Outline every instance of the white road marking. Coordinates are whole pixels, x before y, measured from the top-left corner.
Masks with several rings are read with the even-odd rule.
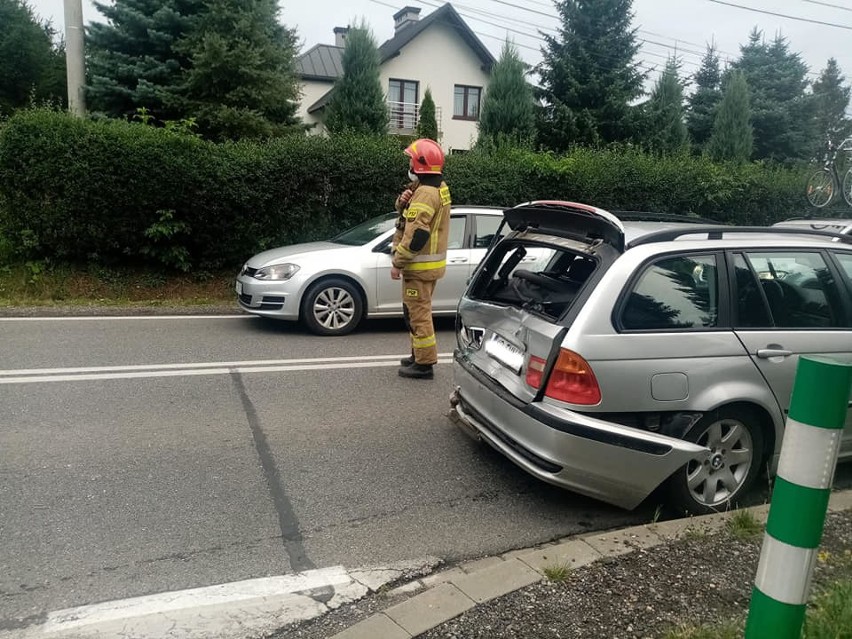
[[[261,598],[297,593],[330,586],[334,587],[351,584],[353,580],[341,565],[291,575],[254,579],[206,587],[139,597],[72,608],[50,613],[43,627],[45,633],[116,620],[203,606],[219,605]]]
[[[387,355],[372,355],[318,358],[306,358],[213,362],[203,362],[160,364],[90,367],[49,368],[27,369],[14,369],[0,370],[0,377],[13,376],[67,374],[78,373],[101,373],[180,369],[184,370],[228,367],[226,368],[289,365],[346,362],[361,362],[387,360],[399,360],[406,355],[389,354]],[[452,357],[452,353],[441,353],[438,358],[447,358]]]
[[[60,316],[38,317],[0,317],[0,322],[50,321],[109,321],[132,320],[182,320],[189,319],[193,320],[214,319],[255,319],[257,316],[249,314],[234,314],[232,315],[165,315],[111,316]]]
[[[341,565],[294,574],[254,579],[81,606],[47,613],[44,623],[8,632],[0,630],[2,639],[111,639],[127,636],[137,639],[246,639],[269,635],[289,625],[314,618],[357,600],[391,582],[430,573],[441,561],[433,556],[348,571]]]
[[[324,370],[335,370],[400,366],[397,360],[389,360],[363,361],[365,357],[358,361],[332,361],[328,363],[251,366],[224,366],[211,363],[201,368],[188,368],[117,372],[100,372],[69,374],[53,374],[6,376],[0,378],[0,385],[66,382],[150,378],[225,375],[235,373],[248,374],[257,373],[300,372]],[[451,363],[451,358],[439,358],[438,364]]]

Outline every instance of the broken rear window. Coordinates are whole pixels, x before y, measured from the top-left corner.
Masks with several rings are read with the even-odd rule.
[[[566,247],[508,241],[497,246],[487,260],[470,289],[469,296],[474,299],[523,309],[555,320],[566,312],[585,283],[596,269],[598,263],[594,258]]]

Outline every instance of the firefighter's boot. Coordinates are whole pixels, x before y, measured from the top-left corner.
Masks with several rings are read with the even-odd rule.
[[[400,360],[400,364],[402,367],[406,367],[410,366],[415,363],[415,357],[413,351],[412,351],[409,357],[403,358]]]
[[[401,367],[398,371],[399,377],[414,379],[433,379],[434,377],[433,365],[428,365],[413,363],[410,365]]]

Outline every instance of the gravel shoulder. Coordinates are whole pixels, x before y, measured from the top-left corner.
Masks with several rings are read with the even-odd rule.
[[[428,639],[653,639],[665,637],[673,628],[745,622],[764,533],[742,540],[726,529],[713,532],[692,530],[662,545],[600,560],[590,565],[569,571],[562,581],[545,580],[483,604],[419,636]],[[306,624],[286,628],[274,635],[274,639],[326,639],[381,611],[399,603],[409,596],[404,587],[377,593]],[[852,579],[852,509],[828,515],[812,592],[840,578]]]

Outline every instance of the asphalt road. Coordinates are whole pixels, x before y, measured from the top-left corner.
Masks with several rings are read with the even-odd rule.
[[[473,443],[446,420],[452,373],[448,364],[440,364],[433,382],[398,379],[393,358],[405,354],[408,345],[399,321],[376,322],[346,338],[318,338],[285,324],[245,318],[205,318],[0,321],[0,630],[37,622],[49,611],[96,602],[342,564],[348,568],[430,556],[453,560],[501,552],[582,531],[608,528],[650,518],[650,506],[628,513],[537,482],[486,447]],[[439,323],[439,350],[452,351],[452,323]]]

